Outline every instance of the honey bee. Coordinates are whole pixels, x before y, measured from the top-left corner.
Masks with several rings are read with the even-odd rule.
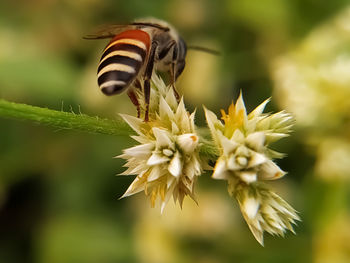
[[[106,27],[94,34],[86,36],[85,39],[97,39],[112,38],[103,52],[99,63],[97,75],[98,79],[98,84],[102,92],[106,95],[111,95],[118,94],[126,90],[129,97],[134,105],[137,107],[138,117],[140,117],[140,105],[135,92],[135,88],[139,89],[143,88],[145,103],[145,115],[144,120],[148,121],[149,106],[150,98],[150,82],[152,75],[154,69],[158,71],[169,73],[171,83],[176,97],[180,98],[174,86],[175,81],[184,70],[187,47],[185,42],[173,27],[166,22],[158,19],[151,18],[137,21],[126,25],[112,25]]]

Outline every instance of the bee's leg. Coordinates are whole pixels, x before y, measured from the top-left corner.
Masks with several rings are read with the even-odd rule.
[[[129,97],[132,103],[136,106],[137,112],[137,117],[140,118],[140,106],[139,102],[137,98],[137,96],[134,89],[133,88],[129,88],[127,94]]]
[[[161,60],[165,58],[168,54],[172,47],[176,46],[176,41],[174,40],[170,41],[169,42],[162,50],[159,50],[159,52],[157,56],[157,60]]]
[[[160,50],[158,55],[157,58],[158,60],[162,60],[163,59],[168,55],[169,52],[173,47],[172,60],[169,74],[170,76],[170,82],[174,92],[176,98],[179,102],[180,97],[176,90],[175,86],[176,76],[175,71],[177,58],[178,56],[178,51],[177,42],[173,40],[171,41],[170,41],[164,49]]]
[[[171,84],[172,88],[175,96],[178,102],[180,101],[180,97],[176,89],[175,84],[176,79],[175,72],[175,67],[176,65],[174,61],[173,63],[172,61],[170,70]]]
[[[150,81],[152,76],[154,65],[155,55],[158,44],[157,42],[153,41],[152,44],[149,56],[144,75],[144,94],[146,107],[145,112],[145,116],[144,121],[147,122],[148,122],[149,118],[149,113],[150,93]]]
[[[142,91],[142,87],[141,83],[139,79],[136,79],[134,85],[135,83],[135,88],[141,91]]]
[[[177,45],[174,45],[173,52],[172,61],[170,69],[170,76],[171,78],[173,91],[176,98],[178,102],[180,101],[180,97],[177,91],[175,86],[176,78],[176,71],[175,73],[176,67],[176,63],[178,56],[178,49]]]

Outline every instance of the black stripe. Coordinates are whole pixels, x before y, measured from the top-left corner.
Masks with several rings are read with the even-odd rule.
[[[98,68],[98,72],[99,72],[105,67],[110,64],[118,63],[119,64],[127,65],[135,69],[135,74],[137,74],[141,66],[141,62],[134,59],[126,56],[117,55],[108,58],[101,63]]]
[[[146,51],[143,49],[135,45],[122,43],[118,43],[118,44],[113,45],[103,52],[100,62],[106,55],[114,51],[118,51],[120,50],[132,52],[138,54],[142,57],[142,60],[144,60],[146,55]]]
[[[108,71],[100,76],[98,79],[98,85],[100,86],[104,83],[108,81],[114,80],[118,81],[122,81],[126,82],[126,86],[135,78],[136,74],[132,74],[127,72],[121,71]]]

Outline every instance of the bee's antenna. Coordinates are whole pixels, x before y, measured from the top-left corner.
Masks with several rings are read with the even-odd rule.
[[[191,50],[195,50],[207,53],[214,55],[221,55],[221,53],[219,51],[204,47],[191,45],[186,47],[188,48],[187,49]]]

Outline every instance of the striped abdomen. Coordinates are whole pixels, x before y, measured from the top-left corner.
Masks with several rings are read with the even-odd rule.
[[[115,36],[106,47],[101,58],[98,69],[98,84],[100,87],[102,92],[107,95],[111,95],[120,93],[126,89],[134,80],[137,76],[147,56],[150,44],[150,38],[148,34],[141,30],[127,30]]]

